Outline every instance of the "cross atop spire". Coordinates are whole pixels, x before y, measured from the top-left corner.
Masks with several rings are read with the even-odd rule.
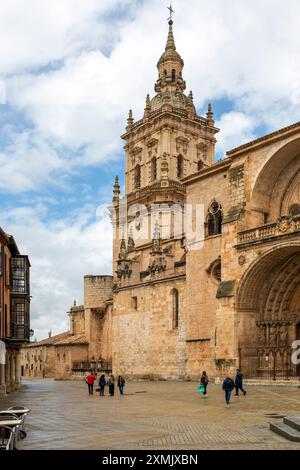
[[[166,8],[170,11],[170,15],[168,19],[169,25],[172,25],[173,23],[173,16],[175,12],[174,11],[172,7],[172,2],[170,2],[170,6]]]

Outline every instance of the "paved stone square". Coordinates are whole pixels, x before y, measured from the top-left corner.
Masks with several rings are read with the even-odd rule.
[[[247,396],[232,397],[232,405],[226,406],[220,386],[209,384],[207,400],[197,394],[197,384],[186,382],[127,382],[124,397],[99,397],[99,393],[89,397],[85,382],[42,380],[25,381],[22,390],[13,393],[5,400],[0,401],[1,408],[14,405],[24,405],[33,409],[27,417],[28,438],[18,443],[18,449],[84,449],[89,450],[112,449],[140,449],[144,450],[163,449],[288,449],[300,449],[300,444],[289,442],[269,431],[269,422],[282,420],[278,417],[286,415],[300,415],[300,387],[272,387],[248,386]]]

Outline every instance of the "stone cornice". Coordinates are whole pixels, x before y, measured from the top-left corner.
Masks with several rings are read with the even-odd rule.
[[[282,137],[291,135],[300,130],[300,122],[293,124],[284,128],[278,130],[274,132],[261,137],[243,145],[228,151],[227,154],[230,157],[235,157],[244,153],[261,147],[277,140],[282,139]]]
[[[208,120],[205,118],[198,116],[192,119],[188,117],[184,111],[176,110],[173,109],[172,111],[156,111],[150,114],[149,120],[142,119],[133,124],[129,130],[124,133],[121,137],[123,140],[127,140],[131,137],[137,132],[146,132],[151,129],[150,133],[153,132],[153,126],[157,125],[158,122],[168,119],[172,121],[178,121],[182,126],[182,120],[184,123],[188,123],[192,126],[197,127],[199,131],[204,128],[208,129],[212,135],[216,134],[220,130],[213,126],[209,125]]]
[[[213,176],[215,173],[222,172],[229,169],[232,163],[232,159],[231,158],[227,158],[217,162],[210,166],[205,168],[198,172],[191,175],[185,177],[181,179],[181,182],[186,185],[191,184],[207,177]]]
[[[186,274],[179,274],[177,275],[171,276],[163,278],[157,279],[151,279],[151,280],[136,284],[132,284],[127,286],[121,287],[117,287],[114,292],[116,294],[119,292],[129,290],[140,288],[144,288],[152,285],[157,284],[179,280],[185,280],[186,278]]]

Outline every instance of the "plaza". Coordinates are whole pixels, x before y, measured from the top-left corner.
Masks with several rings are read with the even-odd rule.
[[[197,395],[197,382],[138,381],[126,383],[124,396],[109,397],[106,389],[106,397],[100,397],[98,393],[88,397],[87,385],[82,381],[55,381],[50,379],[42,380],[24,380],[21,390],[11,393],[7,398],[0,401],[1,408],[19,405],[27,406],[32,409],[26,420],[27,438],[18,442],[18,449],[25,450],[151,450],[155,449],[184,450],[244,450],[300,450],[300,443],[290,442],[270,431],[269,426],[270,422],[281,422],[283,416],[299,416],[300,404],[300,388],[296,386],[247,386],[247,396],[232,397],[231,404],[227,407],[220,385],[209,384],[207,399]]]

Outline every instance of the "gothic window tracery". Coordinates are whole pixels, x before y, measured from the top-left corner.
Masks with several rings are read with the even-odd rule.
[[[206,232],[207,236],[211,236],[218,235],[222,233],[222,227],[223,213],[221,204],[217,201],[213,201],[210,206],[208,212],[206,226]]]

